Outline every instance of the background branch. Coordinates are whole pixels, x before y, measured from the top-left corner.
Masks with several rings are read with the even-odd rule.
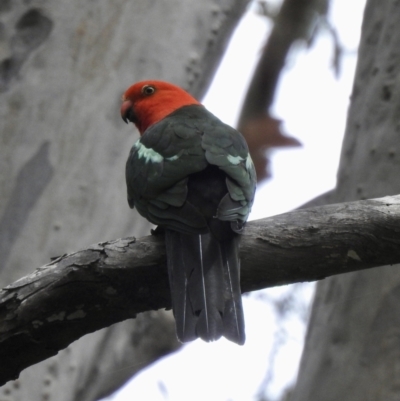
[[[329,0],[285,0],[274,20],[274,26],[266,42],[247,91],[239,118],[238,129],[245,137],[256,168],[258,182],[270,176],[268,169],[269,161],[267,153],[268,149],[279,147],[292,147],[301,146],[300,142],[295,138],[284,134],[281,128],[281,121],[270,116],[269,110],[274,100],[278,83],[290,50],[298,40],[309,41],[319,17],[325,16],[328,8]]]
[[[53,355],[81,336],[120,321],[135,317],[137,313],[163,308],[171,308],[165,258],[164,240],[161,236],[149,236],[140,239],[128,238],[93,245],[87,249],[60,257],[0,291],[0,382],[4,383],[17,377],[22,369]],[[315,280],[337,274],[400,262],[400,195],[383,198],[300,210],[248,223],[242,242],[241,252],[242,266],[242,288],[244,292],[278,285]]]
[[[319,0],[284,0],[280,9],[275,19],[273,28],[264,47],[251,81],[244,102],[239,120],[239,129],[246,125],[247,120],[264,115],[271,106],[274,100],[279,79],[287,58],[289,51],[294,43],[300,39],[307,40],[318,15],[325,15],[328,7],[328,2]]]

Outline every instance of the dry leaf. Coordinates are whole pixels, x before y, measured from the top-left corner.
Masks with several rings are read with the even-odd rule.
[[[256,168],[258,183],[271,176],[268,170],[269,161],[268,156],[268,150],[272,148],[281,147],[295,147],[302,146],[300,142],[295,138],[287,136],[283,133],[281,127],[282,121],[265,114],[265,115],[249,120],[240,130],[246,139],[249,147],[250,153]]]

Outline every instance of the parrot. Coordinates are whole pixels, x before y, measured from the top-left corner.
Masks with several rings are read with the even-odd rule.
[[[239,241],[252,206],[256,187],[256,172],[245,139],[238,131],[222,122],[185,90],[171,83],[155,80],[147,80],[132,84],[122,96],[121,117],[127,123],[132,122],[138,129],[140,136],[131,149],[126,165],[126,179],[128,204],[154,225],[159,226],[156,230],[165,236],[168,275],[177,337],[180,342],[185,343],[200,338],[208,343],[223,337],[242,346],[246,340],[240,283]]]

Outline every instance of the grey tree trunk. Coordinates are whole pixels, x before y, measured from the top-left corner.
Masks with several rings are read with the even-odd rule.
[[[344,401],[400,400],[400,344],[399,340],[400,326],[400,265],[332,277],[318,283],[297,383],[290,401]],[[358,63],[339,170],[337,190],[329,195],[330,202],[339,202],[383,196],[400,192],[400,29],[400,2],[389,0],[369,0],[365,9]]]
[[[24,267],[45,264],[50,258],[99,241],[129,235],[144,235],[150,226],[127,207],[123,169],[129,148],[135,139],[132,126],[125,126],[119,116],[120,96],[129,84],[145,78],[154,78],[173,81],[200,97],[207,87],[233,29],[249,0],[134,0],[101,0],[94,2],[71,0],[0,0],[0,228],[1,286],[5,285],[26,274]],[[170,313],[153,312],[87,336],[53,358],[25,371],[17,382],[11,382],[0,389],[0,397],[15,401],[56,400],[94,400],[112,391],[133,374],[164,354],[175,350],[178,346]]]

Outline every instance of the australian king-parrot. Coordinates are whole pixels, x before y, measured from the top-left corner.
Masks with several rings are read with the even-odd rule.
[[[175,85],[161,81],[143,81],[130,86],[124,94],[121,109],[121,116],[126,123],[133,122],[140,132],[140,137],[131,149],[126,166],[126,177],[128,201],[131,208],[136,207],[139,213],[152,223],[162,228],[165,233],[166,252],[172,303],[178,339],[183,343],[199,337],[206,341],[214,341],[223,336],[239,345],[245,342],[244,320],[240,286],[239,238],[252,206],[256,184],[255,170],[244,138],[238,131],[223,123],[188,93]]]

